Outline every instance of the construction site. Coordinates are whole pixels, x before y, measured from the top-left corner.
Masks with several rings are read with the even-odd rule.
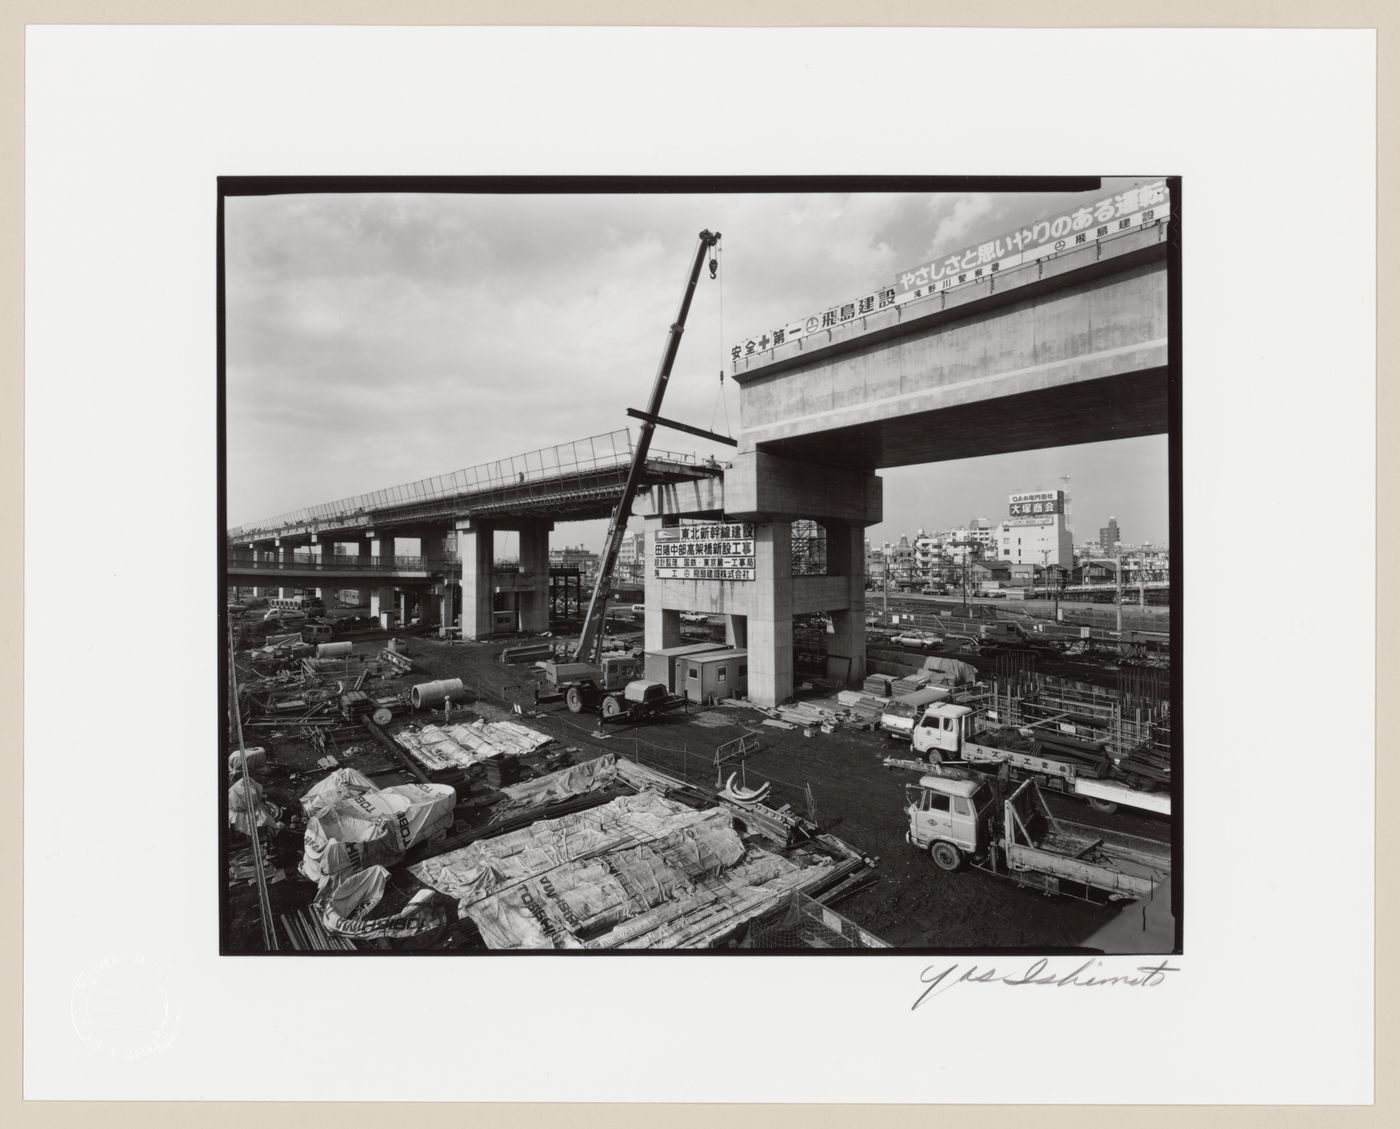
[[[1079,659],[1072,678],[1041,673],[1060,652],[976,647],[927,659],[888,643],[896,626],[871,627],[873,672],[858,692],[812,678],[794,701],[769,710],[737,698],[675,703],[651,717],[571,711],[546,669],[572,653],[571,639],[510,637],[465,643],[422,631],[391,633],[346,615],[330,620],[337,640],[311,646],[296,631],[230,652],[236,687],[228,769],[226,944],[230,952],[688,948],[1080,948],[1100,936],[1107,951],[1161,948],[1164,926],[1139,911],[1129,923],[1118,901],[1072,898],[978,872],[947,874],[908,843],[903,787],[930,771],[930,761],[881,724],[894,705],[913,696],[969,704],[1006,747],[1028,746],[1121,787],[1113,800],[1069,796],[1053,769],[1034,774],[1060,821],[1165,844],[1171,839],[1169,671],[1153,667]],[[615,628],[603,657],[638,663],[640,634]],[[683,652],[723,651],[722,627],[695,624]],[[1153,883],[1156,910],[1168,909],[1168,866]]]
[[[1179,942],[1173,909],[1172,634],[1167,607],[1104,610],[1063,601],[895,598],[868,610],[861,537],[883,514],[878,462],[814,462],[814,434],[908,464],[931,457],[917,412],[878,410],[842,440],[841,415],[798,414],[814,395],[801,381],[842,382],[853,349],[938,348],[956,350],[982,289],[888,291],[890,308],[796,352],[735,350],[733,375],[752,405],[745,428],[835,427],[759,446],[661,416],[663,397],[703,266],[716,278],[718,234],[703,230],[645,410],[629,409],[641,436],[606,436],[302,510],[230,531],[223,563],[228,721],[219,767],[225,798],[224,952],[800,951],[885,949],[1169,952]],[[1165,385],[1148,349],[1125,375],[1071,383],[997,440],[1011,448],[1090,439],[1081,422],[1145,433],[1164,426]],[[1128,222],[1110,255],[1059,261],[1067,274],[1045,277],[1043,258],[1009,257],[987,317],[1008,320],[1058,301],[1072,320],[1113,313],[1111,289],[1079,286],[1074,269],[1157,271],[1164,230],[1151,209]],[[586,600],[575,571],[548,567],[552,522],[607,514],[609,527]],[[626,593],[614,572],[632,518],[645,521],[645,585]],[[651,452],[658,426],[735,447],[726,460]],[[497,529],[519,531],[518,566],[492,559]],[[944,445],[937,458],[969,457],[983,448]],[[1135,281],[1124,308],[1137,320],[1142,300]],[[418,556],[400,555],[398,537],[419,541]],[[353,601],[325,599],[352,583]]]

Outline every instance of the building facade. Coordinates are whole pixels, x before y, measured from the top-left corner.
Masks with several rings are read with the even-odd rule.
[[[1072,567],[1074,562],[1073,535],[1066,523],[1064,492],[1059,490],[1012,494],[1009,500],[1009,516],[997,529],[998,557],[1012,564]]]

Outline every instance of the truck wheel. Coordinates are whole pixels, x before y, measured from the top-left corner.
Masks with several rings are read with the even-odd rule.
[[[960,850],[951,843],[940,841],[932,844],[930,848],[930,853],[935,864],[941,869],[948,871],[956,871],[961,867],[963,860]]]
[[[1111,801],[1103,800],[1091,797],[1088,800],[1090,807],[1094,810],[1105,813],[1115,813],[1118,809],[1118,803]]]
[[[602,713],[605,718],[615,718],[622,712],[622,708],[618,700],[615,696],[608,696],[603,700],[602,707]]]
[[[575,714],[583,712],[584,704],[582,694],[578,687],[569,687],[566,692],[565,698],[568,709]]]

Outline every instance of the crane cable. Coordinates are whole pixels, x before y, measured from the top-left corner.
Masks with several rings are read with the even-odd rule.
[[[719,383],[715,405],[712,406],[712,414],[709,430],[715,431],[715,417],[721,404],[724,410],[725,434],[733,436],[727,410],[727,400],[724,395],[724,339],[723,291],[724,279],[722,267],[722,243],[717,243],[714,252],[715,258],[719,265],[717,276],[719,284],[719,314],[718,331]]]

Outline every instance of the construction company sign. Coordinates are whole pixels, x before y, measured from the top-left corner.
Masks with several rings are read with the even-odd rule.
[[[900,272],[892,285],[882,286],[852,300],[771,329],[730,348],[735,370],[742,359],[775,349],[786,344],[937,293],[984,280],[993,275],[1066,250],[1075,249],[1167,219],[1170,211],[1165,180],[1158,180],[1049,219],[1042,220],[953,254]]]
[[[1063,491],[1044,491],[1009,495],[1009,513],[1012,518],[1059,514],[1064,512]]]
[[[658,579],[691,579],[753,581],[755,574],[754,526],[746,523],[714,523],[682,526],[658,531],[652,547],[654,576]]]
[[[787,343],[858,320],[863,317],[898,305],[901,300],[893,287],[884,287],[847,302],[772,329],[731,348],[731,359],[737,365],[741,358],[774,349]]]
[[[1008,527],[1045,526],[1054,524],[1054,516],[1049,517],[1028,517],[1012,518],[1003,523]]]
[[[1160,222],[1169,216],[1169,205],[1165,180],[1158,180],[1049,219],[1042,220],[938,260],[901,272],[896,278],[896,288],[900,297],[950,289],[1053,254],[1093,244],[1100,240]]]

